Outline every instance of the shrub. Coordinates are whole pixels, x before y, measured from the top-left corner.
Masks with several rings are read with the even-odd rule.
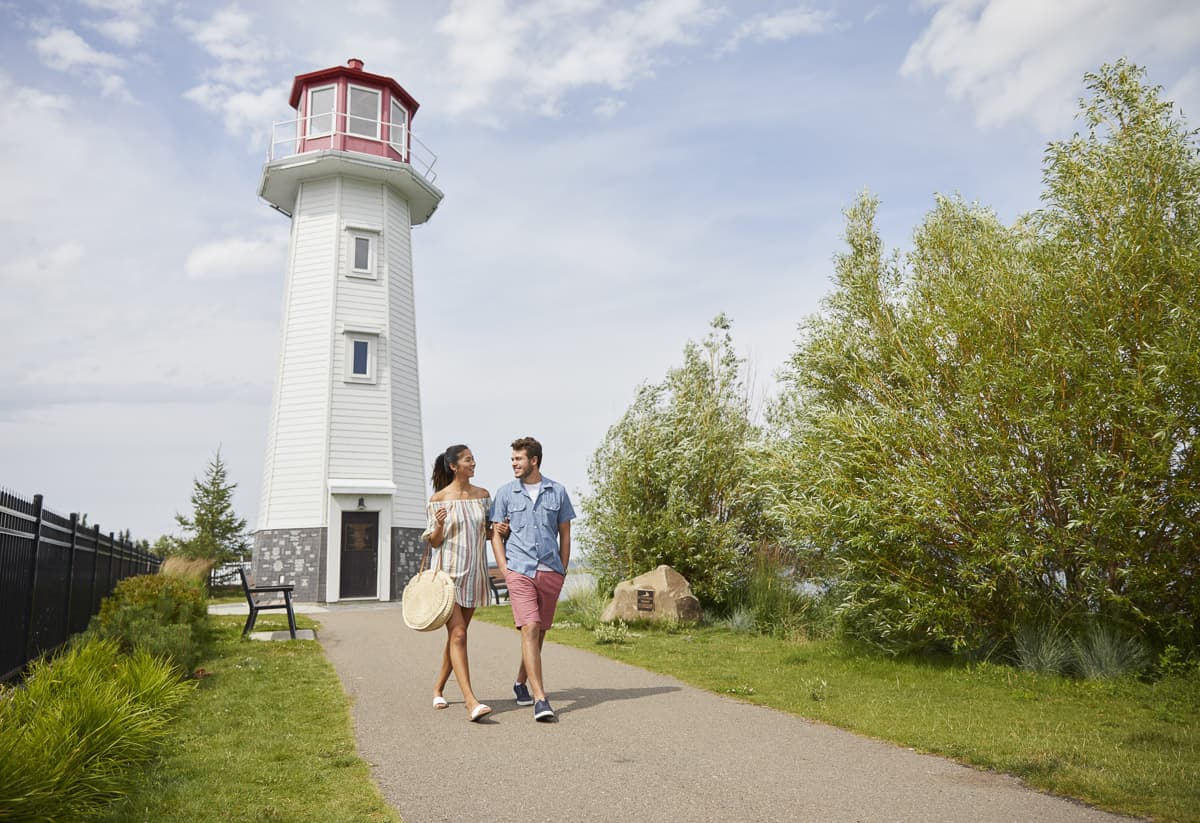
[[[1016,662],[1018,667],[1026,671],[1044,674],[1064,675],[1070,672],[1074,663],[1075,651],[1071,638],[1061,629],[1060,625],[1032,624],[1022,627],[1017,631],[1014,640]]]
[[[1112,626],[1096,623],[1074,641],[1074,662],[1077,673],[1084,679],[1111,679],[1142,671],[1146,667],[1148,660],[1144,646],[1135,638],[1124,635]]]
[[[142,575],[124,579],[118,583],[113,592],[102,604],[100,612],[89,627],[89,635],[98,639],[113,639],[123,651],[143,650],[154,656],[164,656],[184,671],[191,672],[205,652],[211,635],[203,586],[197,581],[169,575]]]
[[[1008,227],[989,209],[941,197],[903,257],[885,250],[876,221],[877,201],[865,196],[847,214],[847,250],[836,262],[837,289],[826,301],[824,314],[805,325],[772,418],[786,494],[791,543],[810,546],[838,561],[844,626],[856,636],[895,650],[942,642],[960,650],[985,647],[1045,613],[1100,614],[1135,629],[1158,648],[1200,646],[1200,451],[1195,444],[1200,422],[1200,306],[1195,285],[1200,272],[1200,153],[1196,136],[1135,67],[1121,61],[1085,78],[1093,98],[1082,105],[1082,133],[1050,145],[1045,155],[1043,208]]]
[[[593,632],[596,644],[623,644],[628,642],[630,636],[627,625],[622,620],[618,620],[613,623],[609,624],[602,623],[595,626]]]
[[[730,631],[737,634],[748,634],[757,630],[753,613],[747,607],[743,606],[733,610],[728,617],[721,621],[721,625]]]
[[[114,640],[78,643],[57,657],[32,664],[23,688],[10,690],[0,696],[0,817],[7,821],[75,820],[94,817],[140,780],[142,768],[152,757],[177,707],[190,691],[192,683],[181,681],[171,663],[141,651],[124,656]]]

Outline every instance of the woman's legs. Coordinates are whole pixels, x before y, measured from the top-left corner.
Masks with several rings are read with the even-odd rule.
[[[467,649],[467,629],[474,613],[475,608],[463,608],[456,604],[447,625],[447,640],[443,655],[443,659],[435,691],[437,695],[441,695],[452,669],[464,698],[467,710],[472,712],[479,703],[473,692],[471,685]]]

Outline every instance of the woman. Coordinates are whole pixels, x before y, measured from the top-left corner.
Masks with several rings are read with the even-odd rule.
[[[448,634],[441,667],[434,691],[433,705],[435,709],[445,709],[448,705],[443,692],[452,670],[464,697],[470,721],[475,722],[492,712],[491,708],[477,700],[471,687],[467,650],[467,629],[476,608],[487,604],[488,578],[484,549],[488,537],[487,520],[491,500],[487,490],[469,483],[475,472],[476,462],[469,448],[462,444],[449,447],[434,462],[431,480],[435,491],[427,505],[429,525],[423,536],[434,549],[440,550],[439,565],[456,583],[455,607],[446,625]]]

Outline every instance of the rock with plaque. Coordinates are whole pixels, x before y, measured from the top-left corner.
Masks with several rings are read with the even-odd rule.
[[[651,620],[698,621],[701,615],[700,603],[692,593],[688,581],[670,566],[663,565],[633,579],[617,584],[612,601],[603,612],[601,619],[607,623],[618,619],[626,621]]]

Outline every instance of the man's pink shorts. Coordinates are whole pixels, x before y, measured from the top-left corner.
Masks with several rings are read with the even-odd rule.
[[[529,623],[539,623],[543,630],[551,628],[556,609],[558,598],[564,583],[564,576],[553,571],[537,570],[533,579],[519,573],[509,570],[506,575],[509,597],[514,617],[515,624],[518,629]]]

